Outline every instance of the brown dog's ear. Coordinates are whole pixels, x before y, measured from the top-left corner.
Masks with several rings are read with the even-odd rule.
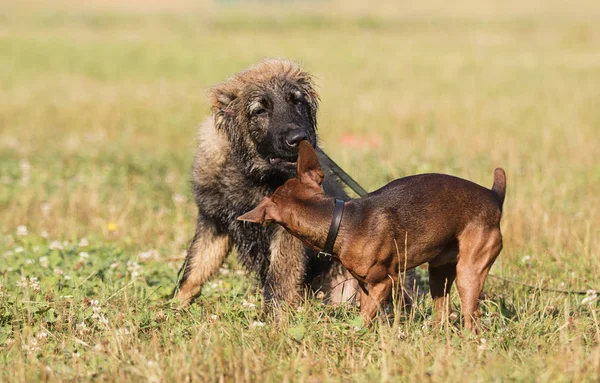
[[[273,203],[271,198],[265,197],[259,204],[256,208],[238,217],[237,220],[256,223],[263,224],[274,222],[277,222],[279,217],[277,208],[275,204]]]
[[[320,186],[322,183],[324,178],[324,174],[321,168],[316,152],[312,146],[308,141],[305,140],[300,143],[299,148],[297,170],[297,176],[301,182],[306,184],[315,183]]]

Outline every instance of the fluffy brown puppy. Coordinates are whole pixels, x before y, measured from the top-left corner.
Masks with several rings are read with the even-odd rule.
[[[300,241],[276,226],[265,227],[237,221],[237,217],[255,206],[263,197],[272,193],[287,180],[295,176],[299,142],[306,140],[317,146],[316,121],[318,98],[311,76],[292,61],[272,59],[238,73],[212,89],[210,96],[212,115],[199,129],[197,154],[193,166],[193,192],[198,209],[196,231],[180,273],[180,280],[174,294],[180,302],[187,304],[200,294],[202,287],[219,269],[230,250],[235,249],[242,264],[257,276],[262,285],[265,301],[280,301],[295,305],[303,294],[303,285],[308,284],[327,293],[332,301],[343,301],[352,299],[356,292],[356,281],[341,267],[335,263],[317,260],[314,253],[305,248]],[[325,194],[348,200],[347,196],[335,176],[328,173],[323,183]]]

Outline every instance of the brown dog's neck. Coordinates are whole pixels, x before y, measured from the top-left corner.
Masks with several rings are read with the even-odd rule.
[[[283,226],[289,231],[300,239],[308,246],[319,251],[323,250],[333,218],[335,203],[335,198],[322,195],[311,200],[309,205],[302,208],[302,216],[296,215]],[[342,232],[348,232],[348,225],[352,224],[350,218],[353,214],[354,208],[352,201],[346,201],[344,205],[339,233],[334,243],[333,254],[339,258],[339,254],[343,243],[341,236]]]

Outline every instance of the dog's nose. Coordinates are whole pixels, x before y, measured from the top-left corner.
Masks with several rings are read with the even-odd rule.
[[[308,134],[303,130],[299,129],[295,129],[288,133],[287,137],[286,137],[285,141],[288,146],[292,148],[297,148],[301,141],[309,139],[308,138]]]

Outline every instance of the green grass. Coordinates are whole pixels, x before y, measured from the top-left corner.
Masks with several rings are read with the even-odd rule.
[[[598,303],[582,304],[583,297],[535,291],[489,278],[483,307],[485,331],[478,336],[462,333],[454,327],[431,329],[431,299],[423,297],[412,313],[362,329],[356,308],[322,306],[318,300],[310,297],[298,311],[288,310],[277,320],[261,318],[260,295],[251,276],[244,275],[233,255],[196,304],[183,311],[166,301],[194,228],[195,212],[189,184],[197,124],[208,115],[206,89],[236,72],[272,55],[297,60],[316,76],[322,101],[318,122],[322,141],[329,154],[370,191],[400,176],[429,171],[449,173],[491,186],[493,168],[503,166],[509,178],[503,225],[506,246],[491,272],[538,286],[582,290],[600,287],[600,39],[599,8],[595,1],[482,3],[468,0],[445,6],[432,2],[399,5],[383,1],[369,8],[358,1],[343,2],[186,4],[155,1],[148,2],[26,3],[0,3],[0,377],[4,381],[66,380],[201,381],[598,381],[600,374],[600,336]],[[27,226],[27,235],[17,235],[19,225]]]

